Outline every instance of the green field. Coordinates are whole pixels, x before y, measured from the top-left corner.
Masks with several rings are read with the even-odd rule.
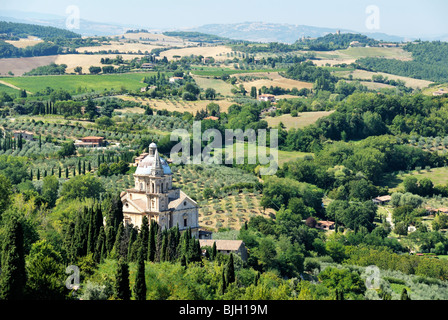
[[[215,68],[209,67],[211,68],[204,68],[192,70],[191,73],[194,75],[209,77],[220,77],[224,75],[228,75],[246,73],[256,73],[273,72],[277,72],[286,71],[286,69],[277,69],[249,70],[234,69],[224,68]]]
[[[0,92],[4,92],[8,94],[9,95],[18,95],[19,93],[19,91],[18,90],[13,88],[0,83]]]
[[[193,77],[195,81],[198,86],[205,90],[208,88],[210,88],[214,89],[217,93],[222,95],[225,96],[233,96],[231,90],[233,87],[231,84],[220,79],[216,79],[212,78],[197,76],[193,76]]]
[[[430,178],[434,185],[446,185],[448,182],[448,168],[443,167],[441,168],[433,168],[428,171],[423,168],[420,171],[420,173],[416,171],[412,171],[408,173],[398,174],[393,174],[387,175],[383,181],[380,185],[389,187],[391,191],[397,190],[401,187],[404,180],[407,176],[413,176],[420,180],[424,178]]]
[[[99,75],[72,75],[38,76],[19,77],[9,78],[0,78],[3,81],[14,85],[29,92],[34,93],[49,87],[56,89],[62,88],[68,91],[75,91],[79,88],[96,91],[115,89],[119,89],[123,86],[127,89],[135,90],[143,86],[143,82],[142,81],[145,76],[153,76],[155,72],[148,72],[146,73],[131,73],[121,74]]]
[[[313,155],[313,153],[308,153],[297,151],[287,151],[279,150],[277,151],[278,155],[278,163],[279,167],[283,165],[284,163],[301,158],[302,158],[308,155]],[[244,155],[249,155],[248,145],[246,142],[244,145]],[[236,142],[233,146],[233,151],[234,157],[240,156],[237,152],[236,146]],[[263,154],[269,154],[269,145],[266,147],[264,147],[265,151]],[[231,146],[226,146],[227,149],[230,154],[231,151]],[[255,149],[255,154],[256,156],[258,153],[258,148],[261,148],[257,146],[256,151]],[[252,156],[254,153],[251,153]]]

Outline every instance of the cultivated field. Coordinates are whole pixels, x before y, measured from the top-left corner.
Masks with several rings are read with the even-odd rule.
[[[30,71],[36,67],[48,65],[56,61],[58,55],[53,55],[51,56],[30,57],[16,58],[6,58],[0,59],[0,75],[7,75],[10,70],[15,76],[19,76],[26,72]]]
[[[152,43],[150,44],[177,46],[188,45],[191,43],[184,42],[183,39],[177,37],[167,36],[162,34],[156,33],[151,33],[142,32],[138,33],[126,33],[118,36],[119,38],[123,37],[127,39],[138,40],[139,42]]]
[[[231,85],[231,84],[219,79],[210,78],[206,77],[196,76],[192,75],[195,81],[198,86],[205,90],[208,88],[212,88],[213,89],[218,93],[224,96],[233,96],[231,90],[234,86]]]
[[[141,43],[136,43],[114,42],[110,42],[110,44],[105,43],[100,46],[83,47],[77,48],[77,52],[81,53],[90,52],[96,53],[96,52],[113,50],[111,51],[117,51],[121,53],[139,53],[151,52],[152,49],[159,48],[162,46],[158,45],[149,44]]]
[[[252,81],[246,82],[242,82],[247,92],[251,92],[250,91],[253,86],[259,89],[265,86],[268,88],[271,86],[275,87],[279,87],[285,89],[291,89],[295,88],[299,89],[306,88],[310,89],[314,86],[312,83],[295,80],[286,78],[282,76],[277,72],[265,72],[261,73],[254,73],[238,74],[232,75],[238,78],[242,76],[248,76],[261,77],[265,79],[257,79]]]
[[[96,91],[110,89],[120,90],[121,86],[127,89],[136,90],[143,86],[143,80],[145,76],[151,76],[156,73],[146,72],[144,73],[109,74],[101,75],[66,75],[44,76],[38,76],[1,78],[0,80],[33,93],[45,89],[47,86],[55,89],[60,88],[73,92],[79,89],[92,90]]]
[[[181,56],[179,57],[186,56],[194,55],[198,56],[201,55],[204,57],[211,57],[218,61],[222,61],[227,59],[227,53],[232,52],[231,48],[224,46],[206,46],[202,47],[192,47],[177,49],[170,49],[159,54],[162,59],[164,56],[169,60],[175,60],[174,56]]]
[[[109,58],[113,59],[116,58],[117,54],[101,54],[97,55],[83,54],[69,54],[65,55],[58,55],[54,63],[59,64],[66,64],[67,66],[66,73],[74,73],[74,67],[80,66],[83,68],[82,73],[89,73],[89,66],[96,66],[101,67],[106,66],[100,62],[101,58]],[[139,57],[143,57],[143,55],[129,54],[120,54],[124,60],[130,60]]]
[[[422,89],[427,87],[433,82],[426,80],[415,79],[407,77],[399,76],[385,73],[381,72],[373,72],[362,70],[353,70],[351,71],[337,71],[332,73],[336,76],[346,78],[351,74],[353,77],[353,79],[372,79],[372,75],[381,75],[388,78],[390,80],[401,80],[405,82],[406,86],[416,89],[418,88]]]
[[[11,40],[6,40],[4,41],[18,48],[24,48],[29,46],[33,46],[41,42],[43,42],[44,41],[38,38],[29,36],[27,39]]]
[[[303,112],[298,114],[298,117],[293,117],[289,114],[284,114],[280,116],[276,117],[270,117],[268,116],[264,118],[268,123],[270,127],[276,127],[281,121],[287,130],[293,128],[297,129],[298,128],[302,128],[314,123],[319,119],[326,116],[330,115],[333,111],[316,111],[314,112]]]
[[[194,114],[198,111],[205,110],[207,105],[210,103],[217,103],[220,107],[221,111],[226,112],[230,106],[235,103],[232,101],[227,99],[219,100],[209,100],[187,101],[171,99],[154,99],[142,97],[134,97],[122,95],[116,97],[129,101],[133,101],[141,103],[144,105],[147,105],[154,109],[159,110],[177,111],[182,113],[185,112],[190,112]]]

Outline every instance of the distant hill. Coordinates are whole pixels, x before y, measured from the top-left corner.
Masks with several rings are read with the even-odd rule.
[[[15,11],[2,11],[1,13],[0,20],[5,21],[48,26],[55,27],[67,30],[66,25],[66,17],[50,14],[35,13]],[[96,22],[80,19],[80,29],[71,30],[84,36],[106,36],[119,34],[123,34],[128,29],[133,28],[138,28],[138,26],[131,26],[116,24]]]
[[[243,40],[259,42],[273,42],[292,43],[304,37],[308,37],[313,38],[322,37],[330,33],[336,33],[338,30],[342,33],[360,33],[352,30],[317,27],[301,25],[282,24],[258,22],[243,22],[245,23],[223,24],[210,24],[188,29],[188,31],[194,31],[203,33],[216,35],[222,37],[239,40]],[[399,42],[404,41],[405,37],[393,36],[381,33],[361,33],[376,40]]]
[[[33,24],[29,24],[13,22],[0,21],[0,33],[2,36],[2,38],[12,39],[19,38],[25,38],[29,36],[33,36],[41,38],[45,40],[49,40],[60,37],[63,38],[80,38],[81,35],[71,31],[64,29],[48,26],[42,26]]]

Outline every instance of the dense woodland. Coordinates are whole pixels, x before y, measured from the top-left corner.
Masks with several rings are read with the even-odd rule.
[[[378,58],[362,58],[357,60],[357,63],[362,67],[368,70],[383,72],[420,79],[424,79],[439,82],[445,82],[448,74],[447,61],[448,63],[448,44],[444,42],[419,42],[415,43],[410,43],[403,47],[406,51],[412,52],[413,61],[402,61],[394,59]]]

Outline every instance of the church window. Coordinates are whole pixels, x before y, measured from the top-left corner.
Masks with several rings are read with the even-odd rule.
[[[184,227],[187,227],[188,223],[187,224],[187,219],[185,216],[184,221]]]

